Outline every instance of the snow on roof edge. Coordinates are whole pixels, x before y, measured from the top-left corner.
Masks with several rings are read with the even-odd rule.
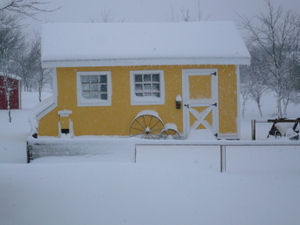
[[[8,77],[14,79],[18,80],[22,80],[22,78],[14,74],[9,74]],[[6,76],[1,72],[0,72],[0,76]]]
[[[57,105],[55,101],[54,100],[54,96],[52,95],[36,105],[31,111],[29,117],[35,117],[39,120],[40,119],[55,108]]]
[[[154,65],[250,65],[250,57],[229,57],[225,58],[222,57],[218,58],[163,58],[147,59],[143,58],[135,59],[108,59],[78,60],[46,60],[42,61],[42,66],[46,68],[65,67],[76,67],[99,66],[131,66]]]

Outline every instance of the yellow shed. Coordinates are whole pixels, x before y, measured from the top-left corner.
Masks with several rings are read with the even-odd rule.
[[[178,131],[182,139],[186,138],[192,131],[200,129],[209,129],[218,139],[240,139],[239,118],[239,65],[250,63],[250,55],[238,31],[233,22],[192,22],[188,23],[120,23],[44,24],[42,34],[42,64],[44,68],[53,68],[54,74],[54,96],[35,113],[38,121],[38,136],[59,136],[68,135],[72,136],[93,135],[118,136],[134,136],[144,138],[160,138],[167,132]],[[173,137],[178,138],[174,132]]]

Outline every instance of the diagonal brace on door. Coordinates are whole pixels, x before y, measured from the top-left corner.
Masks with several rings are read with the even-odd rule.
[[[198,120],[196,121],[195,121],[191,128],[191,129],[195,129],[201,124],[207,129],[211,129],[211,128],[207,121],[204,120],[208,114],[212,111],[213,108],[211,107],[209,107],[207,108],[201,112],[200,113],[196,110],[192,108],[189,108],[189,112],[193,114],[193,116]]]

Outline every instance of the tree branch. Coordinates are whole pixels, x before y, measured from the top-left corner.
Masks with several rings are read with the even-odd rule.
[[[37,1],[27,0],[11,0],[6,3],[0,8],[0,12],[3,11],[8,11],[29,17],[34,18],[32,19],[37,19],[36,16],[37,14],[45,12],[52,12],[57,10],[61,8],[60,7],[53,9],[44,9],[39,6],[41,6],[50,3],[50,2]]]

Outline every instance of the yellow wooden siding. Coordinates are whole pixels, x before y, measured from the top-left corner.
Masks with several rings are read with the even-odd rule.
[[[222,134],[234,134],[238,132],[237,127],[238,107],[237,84],[237,80],[236,71],[233,66],[226,66],[219,70],[219,74],[222,74],[218,77],[219,89],[218,97],[219,115],[219,132]]]
[[[176,109],[175,104],[176,95],[182,95],[182,69],[210,68],[218,68],[219,100],[220,133],[237,133],[236,123],[237,111],[237,106],[235,66],[213,66],[186,65],[188,66],[156,66],[96,67],[64,68],[57,68],[58,100],[58,106],[40,120],[39,127],[39,136],[57,136],[58,132],[59,110],[72,110],[72,114],[68,117],[72,120],[74,128],[74,135],[78,136],[83,135],[129,135],[129,127],[131,122],[140,111],[145,110],[156,110],[164,123],[174,123],[177,125],[179,132],[183,132],[183,109]],[[112,106],[99,106],[77,107],[76,78],[76,73],[82,71],[110,71],[112,84]],[[130,71],[135,70],[163,70],[165,83],[165,105],[136,105],[132,106],[130,100]],[[205,96],[204,92],[200,94]]]
[[[189,90],[190,94],[189,98],[192,99],[209,99],[212,97],[211,94],[211,75],[201,75],[200,77],[198,76],[190,76],[189,79]],[[200,87],[202,88],[199,88]]]

